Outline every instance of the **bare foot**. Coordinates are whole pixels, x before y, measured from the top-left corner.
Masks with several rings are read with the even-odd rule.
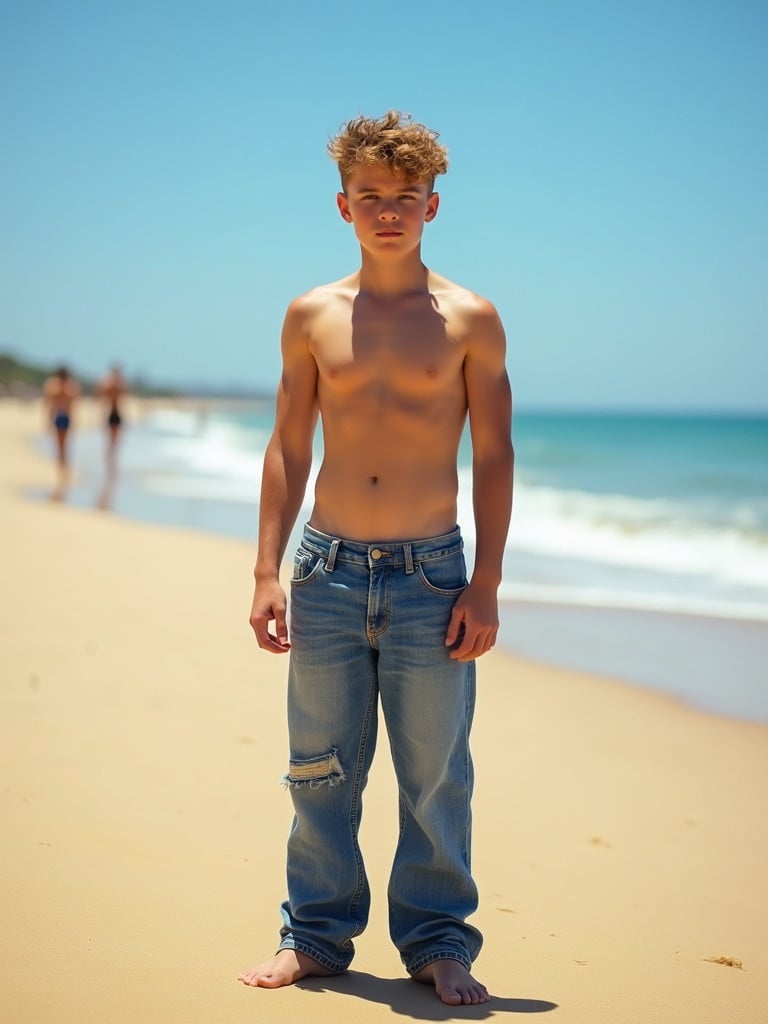
[[[282,949],[272,958],[240,973],[237,979],[248,985],[254,987],[277,988],[292,984],[306,976],[329,976],[337,973],[326,968],[307,955],[291,949]]]
[[[413,976],[414,980],[433,985],[437,995],[444,1003],[452,1005],[469,1004],[480,1004],[488,1001],[489,995],[485,986],[475,980],[466,968],[458,960],[446,959],[433,962]]]

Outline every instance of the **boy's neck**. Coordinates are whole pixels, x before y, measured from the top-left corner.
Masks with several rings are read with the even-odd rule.
[[[421,261],[420,253],[417,251],[400,261],[384,261],[374,260],[364,251],[362,255],[362,264],[358,276],[360,291],[376,297],[391,298],[428,290],[429,270]]]

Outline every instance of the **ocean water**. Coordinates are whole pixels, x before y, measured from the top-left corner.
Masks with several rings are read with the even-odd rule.
[[[731,621],[732,634],[718,658],[708,651],[695,672],[714,675],[709,690],[724,689],[734,644],[748,649],[738,678],[749,677],[748,715],[768,718],[768,417],[521,412],[515,414],[516,476],[514,510],[504,561],[502,640],[524,654],[587,669],[597,669],[669,690],[662,663],[674,664],[700,642],[713,622]],[[154,411],[128,427],[120,454],[120,474],[109,503],[116,514],[256,539],[262,456],[272,427],[273,403],[266,401],[245,405],[210,404]],[[604,653],[611,648],[605,624],[630,642],[633,622],[663,623],[666,637],[671,615],[679,625],[681,651],[660,657],[655,668],[650,635],[637,640],[606,665],[583,651],[585,645]],[[102,436],[84,431],[74,439],[78,482],[70,497],[77,504],[95,503],[102,487]],[[466,436],[461,444],[459,517],[471,566],[474,542],[471,496],[471,451]],[[313,479],[298,524],[309,515]],[[722,701],[704,697],[701,704],[722,711]],[[599,619],[584,614],[597,608],[610,614]]]
[[[507,563],[507,596],[571,603],[682,612],[768,620],[768,418],[603,415],[523,414],[516,420],[517,500]]]

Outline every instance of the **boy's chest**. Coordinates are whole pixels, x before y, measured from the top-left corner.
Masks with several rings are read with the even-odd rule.
[[[352,387],[369,380],[402,380],[443,382],[460,372],[465,353],[465,343],[457,334],[456,326],[433,309],[421,308],[390,312],[353,308],[350,315],[318,323],[312,338],[312,349],[321,377],[338,385]]]

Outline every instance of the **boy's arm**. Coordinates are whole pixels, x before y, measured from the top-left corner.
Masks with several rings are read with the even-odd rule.
[[[464,366],[473,454],[473,503],[476,532],[476,551],[474,569],[470,583],[454,606],[446,637],[446,645],[452,647],[451,658],[463,661],[472,660],[487,652],[494,645],[498,629],[498,608],[497,591],[501,580],[502,564],[512,505],[514,454],[511,438],[511,393],[505,362],[506,343],[502,326],[495,308],[486,300],[479,300],[479,307],[473,312],[469,344]]]
[[[311,466],[313,436],[318,414],[317,395],[317,366],[308,348],[306,326],[307,318],[306,299],[297,299],[288,307],[282,334],[283,370],[277,394],[275,426],[265,453],[260,503],[258,554],[254,571],[255,589],[249,620],[261,648],[274,653],[285,653],[289,648],[286,620],[286,595],[279,581],[279,570],[293,525],[299,512]],[[274,620],[275,634],[269,634],[268,627]]]

